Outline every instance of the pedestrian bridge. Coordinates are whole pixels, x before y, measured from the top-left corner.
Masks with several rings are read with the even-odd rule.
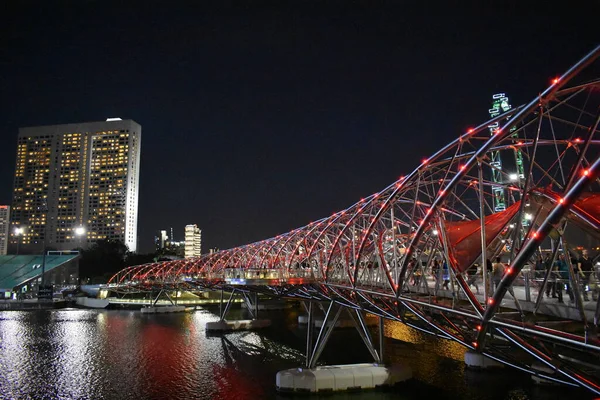
[[[379,192],[362,199],[350,207],[286,233],[262,241],[189,259],[136,266],[119,271],[104,287],[109,296],[126,298],[141,292],[223,290],[232,293],[261,293],[276,297],[298,299],[310,304],[325,301],[330,304],[325,318],[336,319],[342,308],[400,321],[416,329],[457,342],[496,361],[562,384],[582,386],[600,395],[600,343],[597,324],[600,316],[594,255],[600,243],[600,139],[598,129],[600,118],[600,46],[573,65],[563,74],[549,79],[549,86],[525,104],[511,109],[479,124],[458,132],[456,139],[422,161],[419,166]],[[584,270],[579,270],[582,246],[590,250],[590,260],[583,262]],[[488,261],[498,260],[506,267],[486,273]],[[307,355],[307,366],[313,366],[315,351]],[[398,132],[413,135],[419,132]]]

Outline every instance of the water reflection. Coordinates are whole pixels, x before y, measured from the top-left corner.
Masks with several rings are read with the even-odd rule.
[[[185,314],[143,315],[136,311],[65,310],[0,312],[0,398],[13,399],[27,398],[74,399],[263,399],[276,398],[274,383],[276,371],[301,366],[304,360],[305,328],[297,328],[297,310],[292,309],[278,314],[270,314],[274,326],[266,331],[232,333],[222,336],[206,337],[205,323],[219,319],[213,314],[203,310]],[[464,349],[456,343],[436,339],[392,321],[386,321],[384,326],[386,338],[386,360],[393,362],[405,362],[411,365],[417,379],[416,383],[388,393],[343,394],[331,396],[329,400],[398,398],[413,399],[431,397],[506,399],[547,399],[543,391],[532,389],[527,376],[506,372],[495,376],[464,371],[463,360]],[[361,362],[370,361],[369,355],[355,330],[341,329],[335,332],[321,359],[326,363]],[[572,396],[574,392],[567,392],[565,396]]]

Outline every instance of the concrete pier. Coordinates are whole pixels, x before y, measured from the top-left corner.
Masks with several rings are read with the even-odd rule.
[[[479,369],[479,370],[495,368],[500,368],[504,367],[504,365],[494,360],[487,357],[480,353],[468,349],[464,356],[465,366],[470,369]]]
[[[256,320],[238,320],[228,321],[224,320],[206,323],[206,328],[205,328],[207,332],[223,332],[239,330],[249,330],[260,329],[268,327],[271,325],[271,320],[265,319],[260,319]]]
[[[76,304],[83,307],[87,308],[102,309],[106,308],[109,304],[109,300],[107,299],[102,299],[86,297],[76,297],[75,300]]]
[[[292,304],[283,300],[270,300],[266,301],[262,301],[258,303],[258,311],[275,310],[281,310],[291,308]],[[248,304],[244,301],[241,305],[242,308],[248,308]],[[253,308],[256,306],[252,305],[251,307]]]
[[[154,307],[150,306],[141,308],[141,313],[146,314],[151,314],[172,313],[190,311],[194,309],[190,308],[186,308],[185,306],[178,306],[172,305],[170,306],[156,306]]]
[[[281,392],[319,393],[343,391],[365,390],[394,385],[412,379],[412,370],[407,366],[395,365],[391,367],[375,364],[351,364],[349,365],[323,366],[312,369],[296,368],[278,372],[276,376],[276,389]]]
[[[545,364],[540,362],[534,362],[532,365],[532,369],[539,372],[541,374],[549,376],[555,376],[556,372],[552,368]],[[541,385],[560,385],[560,383],[552,380],[546,379],[536,374],[531,374],[531,378],[536,384]]]
[[[354,322],[349,319],[343,319],[339,318],[335,326],[335,327],[340,328],[348,328],[355,327]],[[308,315],[298,315],[298,324],[308,324]],[[317,328],[321,328],[323,324],[323,318],[316,318],[313,325]],[[370,318],[366,318],[365,321],[368,326],[373,326],[377,325],[377,320]]]

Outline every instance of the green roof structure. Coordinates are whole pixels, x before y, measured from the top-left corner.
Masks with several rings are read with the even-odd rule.
[[[0,255],[0,291],[12,291],[15,287],[20,286],[31,280],[40,276],[42,271],[43,255]],[[45,272],[47,273],[52,270],[63,265],[79,256],[75,254],[73,255],[47,255],[45,263]]]

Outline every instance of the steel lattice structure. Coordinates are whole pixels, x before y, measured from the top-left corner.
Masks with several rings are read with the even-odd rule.
[[[501,305],[513,299],[510,294],[543,246],[552,246],[552,258],[570,248],[565,236],[571,229],[585,232],[596,240],[600,240],[600,204],[599,200],[600,140],[598,133],[600,111],[599,46],[578,62],[531,101],[472,128],[425,160],[409,174],[382,190],[337,213],[276,237],[197,258],[130,267],[113,276],[106,287],[113,292],[142,291],[154,288],[239,288],[310,300],[329,299],[351,308],[364,310],[458,342],[503,363],[565,383],[585,387],[600,394],[600,380],[593,365],[600,365],[600,342],[597,337],[598,307],[593,321],[589,321],[579,301],[580,326],[574,330],[566,324],[552,324],[537,317],[538,303],[533,311],[515,301],[518,312],[507,312]],[[510,262],[496,291],[488,290],[483,298],[474,294],[466,280],[470,265],[500,256]],[[503,156],[502,180],[505,193],[506,211],[494,212],[493,190],[498,184],[491,179],[492,153]],[[426,276],[434,264],[441,269],[445,263],[452,295],[441,295],[440,288],[416,277]],[[245,272],[258,273],[265,271],[271,281],[262,285],[251,285],[236,279],[253,278]],[[510,175],[517,172],[515,159],[523,159],[525,179],[511,180]],[[491,138],[488,127],[496,123],[499,127]],[[540,373],[538,363],[550,368],[549,373]],[[576,272],[568,260],[571,278],[576,280]],[[582,295],[577,285],[571,285],[577,297]]]

